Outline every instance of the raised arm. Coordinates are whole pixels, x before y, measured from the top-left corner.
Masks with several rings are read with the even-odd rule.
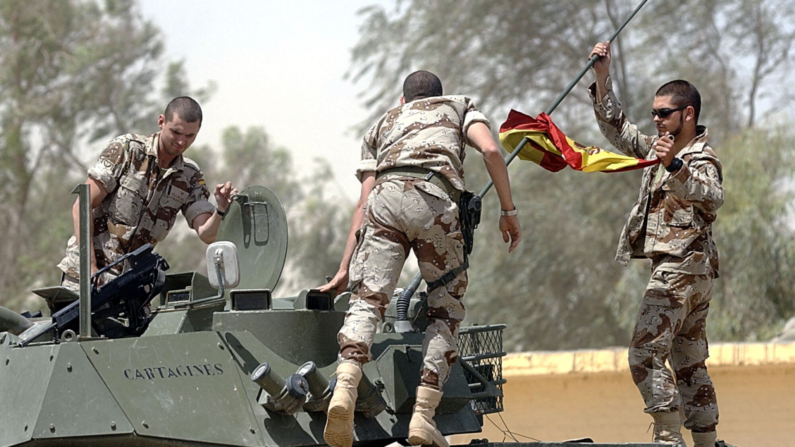
[[[646,159],[649,153],[653,148],[653,144],[657,137],[644,135],[639,131],[637,126],[628,121],[612,88],[612,82],[610,78],[609,68],[611,60],[610,41],[603,43],[597,43],[591,52],[589,58],[595,55],[600,56],[594,63],[593,68],[596,79],[594,83],[589,87],[589,91],[600,130],[607,140],[617,149],[624,154],[642,159]]]
[[[194,218],[192,225],[200,239],[207,244],[214,242],[223,217],[219,212],[223,214],[227,211],[232,199],[232,196],[238,192],[228,180],[226,183],[217,185],[214,192],[217,205],[217,211],[212,213],[203,213]]]

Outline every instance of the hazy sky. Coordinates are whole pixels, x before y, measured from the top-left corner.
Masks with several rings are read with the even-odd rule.
[[[251,126],[263,126],[274,144],[292,150],[294,163],[301,175],[310,174],[313,157],[323,157],[331,162],[337,182],[352,201],[358,197],[359,184],[353,174],[359,155],[361,137],[349,129],[367,116],[356,97],[363,87],[342,79],[350,65],[350,49],[357,43],[360,20],[355,11],[371,3],[392,3],[384,1],[274,1],[141,0],[141,12],[159,27],[165,36],[166,54],[169,59],[183,59],[192,88],[204,86],[211,80],[217,82],[217,91],[210,101],[203,105],[204,122],[196,144],[209,144],[219,149],[222,129],[235,124],[245,129]],[[400,91],[396,85],[396,101]]]

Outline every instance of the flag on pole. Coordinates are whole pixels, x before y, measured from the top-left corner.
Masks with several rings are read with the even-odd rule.
[[[584,146],[567,137],[552,121],[546,113],[541,113],[536,119],[512,109],[508,117],[500,128],[500,143],[511,153],[525,137],[530,141],[521,150],[517,156],[521,159],[531,161],[552,172],[556,172],[568,166],[576,170],[586,172],[618,172],[645,168],[659,163],[659,159],[651,160],[646,160],[607,151],[595,146]]]

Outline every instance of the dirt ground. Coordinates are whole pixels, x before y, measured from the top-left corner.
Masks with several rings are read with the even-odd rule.
[[[594,373],[507,377],[508,383],[504,385],[504,412],[485,416],[483,434],[453,436],[452,444],[464,444],[475,438],[486,438],[493,442],[512,441],[510,435],[504,433],[506,425],[513,433],[517,441],[528,442],[535,440],[553,442],[585,437],[604,443],[647,442],[651,441],[650,416],[643,413],[643,402],[627,371]],[[738,447],[772,447],[795,446],[795,364],[755,366],[726,366],[709,368],[716,388],[720,411],[718,437]],[[688,445],[693,446],[689,433],[685,429]]]

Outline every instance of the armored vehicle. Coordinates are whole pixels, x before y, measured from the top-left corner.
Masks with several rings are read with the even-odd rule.
[[[284,266],[287,244],[287,223],[283,207],[270,189],[252,186],[237,196],[219,230],[218,241],[207,249],[208,276],[197,272],[166,274],[167,262],[147,246],[125,256],[126,273],[103,285],[93,284],[88,306],[75,293],[58,286],[33,290],[45,299],[53,315],[46,317],[20,315],[0,307],[0,446],[62,446],[85,445],[145,446],[177,445],[226,446],[322,446],[325,411],[334,386],[338,347],[336,337],[347,309],[349,294],[335,297],[308,289],[293,297],[274,297],[272,293]],[[384,445],[405,442],[422,360],[422,332],[394,333],[395,308],[391,308],[373,347],[373,361],[365,365],[355,420],[356,445]],[[467,328],[461,331],[461,361],[453,368],[436,420],[443,434],[480,432],[483,414],[502,410],[501,326]],[[409,314],[416,328],[424,328],[421,294],[411,302]]]
[[[237,195],[219,231],[218,241],[207,248],[207,276],[197,272],[166,274],[168,263],[147,245],[123,257],[125,273],[105,284],[83,282],[80,295],[58,286],[33,290],[47,301],[51,316],[20,315],[0,306],[0,446],[324,446],[325,411],[334,387],[338,347],[335,335],[342,325],[350,294],[334,297],[309,288],[290,298],[271,295],[284,267],[287,245],[287,224],[284,209],[272,191],[263,187],[251,187]],[[422,331],[427,326],[423,293],[407,302],[393,299],[372,349],[373,361],[364,365],[355,418],[355,446],[405,444],[422,361]],[[480,432],[485,414],[503,411],[502,325],[462,328],[459,339],[460,361],[454,365],[435,419],[444,435]],[[533,443],[537,447],[567,445],[556,443]],[[478,446],[498,447],[484,440]]]

